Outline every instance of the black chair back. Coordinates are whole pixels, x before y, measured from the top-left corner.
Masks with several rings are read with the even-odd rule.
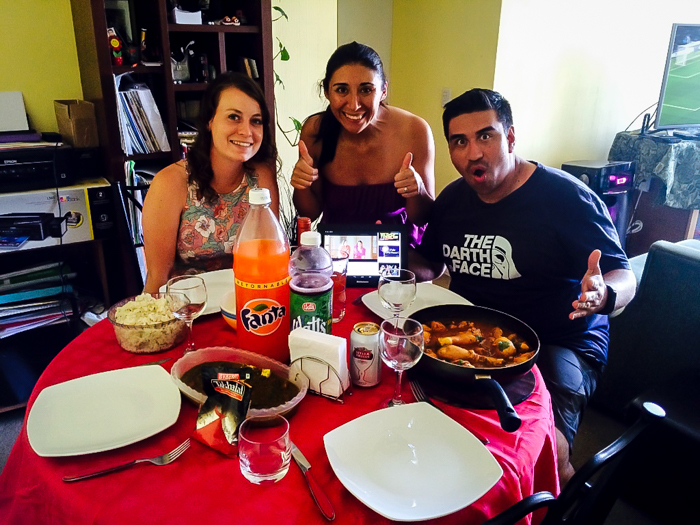
[[[117,220],[117,230],[119,241],[124,284],[123,292],[120,297],[113,298],[115,302],[122,299],[142,292],[145,280],[145,268],[142,255],[137,250],[143,250],[143,242],[140,230],[143,197],[148,189],[147,185],[131,186],[118,181],[112,184]]]
[[[641,436],[652,422],[659,421],[665,417],[664,409],[653,403],[645,403],[641,417],[613,443],[597,453],[579,469],[556,498],[550,492],[540,492],[527,497],[492,519],[488,520],[484,525],[512,525],[538,509],[547,508],[547,513],[540,525],[596,525],[604,522],[620,493],[620,480],[625,476],[627,455],[639,445]]]

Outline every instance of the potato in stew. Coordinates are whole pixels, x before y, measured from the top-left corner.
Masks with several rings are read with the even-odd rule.
[[[535,349],[531,349],[527,343],[515,333],[506,334],[500,327],[481,322],[458,320],[431,321],[430,325],[423,324],[425,344],[425,353],[435,358],[455,364],[471,368],[486,368],[503,367],[525,362],[535,355]]]

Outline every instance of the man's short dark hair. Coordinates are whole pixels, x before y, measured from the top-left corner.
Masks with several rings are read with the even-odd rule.
[[[498,121],[502,123],[503,127],[506,132],[513,124],[513,119],[510,105],[506,99],[499,93],[491,90],[480,88],[475,88],[466,92],[445,104],[442,118],[445,137],[449,139],[449,124],[452,119],[460,115],[481,111],[494,110],[496,113]]]

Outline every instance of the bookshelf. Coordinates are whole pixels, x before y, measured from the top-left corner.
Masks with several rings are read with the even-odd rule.
[[[102,302],[109,302],[106,261],[110,256],[109,246],[113,244],[109,238],[0,253],[2,272],[0,276],[0,413],[24,407],[41,373],[62,348],[88,326],[80,319],[80,312]]]
[[[125,162],[132,159],[138,164],[163,166],[176,161],[182,156],[178,135],[179,122],[191,120],[191,114],[182,115],[183,109],[197,103],[206,87],[204,82],[174,83],[170,57],[172,52],[176,54],[190,42],[197,55],[206,55],[209,69],[218,74],[224,71],[245,71],[244,58],[253,59],[257,66],[260,84],[268,103],[270,114],[274,115],[274,90],[271,5],[271,0],[221,0],[221,13],[233,15],[239,8],[245,13],[246,23],[239,26],[178,24],[171,22],[169,15],[172,2],[168,0],[71,0],[71,5],[83,94],[85,99],[95,104],[100,140],[100,148],[107,178],[112,182],[125,180]],[[113,76],[126,73],[136,82],[143,83],[150,89],[161,116],[171,152],[127,155],[122,151],[118,115],[118,99]],[[107,37],[108,27],[115,23],[114,10],[118,7],[123,15],[117,21],[128,20],[121,33],[130,33],[133,39],[145,27],[146,33],[147,65],[114,65]]]

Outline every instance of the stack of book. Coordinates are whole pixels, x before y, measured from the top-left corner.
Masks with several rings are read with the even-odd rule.
[[[76,276],[67,265],[60,263],[51,263],[0,275],[0,339],[31,329],[67,321],[74,312],[70,298],[72,287],[67,281]]]
[[[122,149],[126,155],[155,153],[161,151],[165,152],[170,151],[170,147],[161,116],[150,89],[145,84],[132,84],[128,89],[119,90],[120,81],[119,77],[115,77],[115,84],[117,88],[118,116],[120,127]]]

